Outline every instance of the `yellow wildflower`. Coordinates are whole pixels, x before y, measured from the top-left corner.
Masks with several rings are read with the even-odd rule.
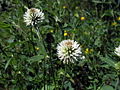
[[[93,49],[90,49],[90,52],[93,52]]]
[[[92,50],[94,49],[90,49],[86,48],[85,51],[86,54],[88,54],[94,51]]]
[[[64,6],[63,6],[64,9],[68,7]]]
[[[54,30],[50,30],[50,31],[52,34]]]
[[[85,17],[80,17],[80,20],[85,20]]]
[[[117,20],[120,20],[120,17],[118,17]]]
[[[85,50],[86,55],[87,54],[89,53],[89,49],[87,47]]]
[[[68,33],[66,32],[65,31],[64,36],[68,36]]]
[[[39,48],[39,47],[35,47],[35,48],[38,52]]]

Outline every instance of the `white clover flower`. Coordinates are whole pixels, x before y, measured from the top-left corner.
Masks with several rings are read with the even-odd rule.
[[[23,19],[24,17],[24,21],[28,27],[28,25],[29,25],[33,25],[31,26],[38,24],[38,23],[43,21],[45,19],[44,14],[43,12],[38,9],[34,8],[30,8],[32,9],[27,9],[27,11],[25,13]]]
[[[120,45],[116,48],[115,49],[115,54],[119,56],[120,56]]]
[[[67,63],[68,65],[69,62],[74,63],[75,60],[76,62],[78,58],[82,59],[86,58],[80,54],[82,54],[80,45],[75,41],[73,40],[63,40],[62,42],[58,44],[57,49],[58,58],[61,60],[63,60],[63,63]]]

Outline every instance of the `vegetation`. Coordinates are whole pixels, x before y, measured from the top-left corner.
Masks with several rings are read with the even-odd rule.
[[[120,90],[120,56],[115,53],[115,48],[120,45],[120,0],[50,0],[1,0],[0,3],[0,64],[0,90]],[[86,59],[77,59],[77,62],[71,63],[72,62],[67,63],[63,63],[58,56],[57,52],[57,47],[60,42],[64,40],[69,40],[67,39],[75,40],[80,44],[82,55],[84,55]],[[39,9],[44,13],[45,19],[41,22],[36,25],[35,24],[27,26],[24,20],[24,15],[28,8],[35,8]]]

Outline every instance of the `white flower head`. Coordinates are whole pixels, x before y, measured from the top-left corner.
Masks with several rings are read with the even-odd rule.
[[[120,56],[120,45],[116,48],[115,49],[115,54],[119,56]]]
[[[27,11],[25,13],[23,19],[24,17],[24,21],[28,27],[28,25],[29,25],[33,25],[31,26],[38,24],[38,23],[43,21],[45,19],[44,14],[43,12],[38,9],[34,8],[30,8],[32,9],[27,9]]]
[[[59,59],[64,61],[63,62],[63,63],[67,63],[68,65],[69,62],[74,63],[74,61],[77,61],[77,57],[81,58],[79,59],[84,59],[85,57],[80,54],[82,54],[80,45],[75,41],[73,40],[64,40],[58,44],[57,49],[57,54]]]

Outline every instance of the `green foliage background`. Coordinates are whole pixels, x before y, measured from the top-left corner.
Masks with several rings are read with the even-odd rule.
[[[118,19],[120,16],[120,0],[50,0],[1,0],[0,3],[0,90],[120,90],[119,75],[119,70],[115,70],[115,63],[119,62],[120,58],[114,54],[114,49],[120,45],[120,20]],[[78,63],[65,65],[59,60],[56,54],[56,50],[57,44],[65,39],[73,39],[80,43],[81,47],[82,47],[82,51],[85,56],[85,60],[78,60]],[[42,10],[45,14],[45,21],[39,25],[43,40],[45,43],[46,53],[39,40],[33,27],[32,32],[30,27],[26,26],[23,19],[23,16],[26,11],[25,7],[32,8],[38,8]],[[85,17],[85,20],[81,20],[81,17]],[[63,36],[65,32],[67,32],[67,36]]]

